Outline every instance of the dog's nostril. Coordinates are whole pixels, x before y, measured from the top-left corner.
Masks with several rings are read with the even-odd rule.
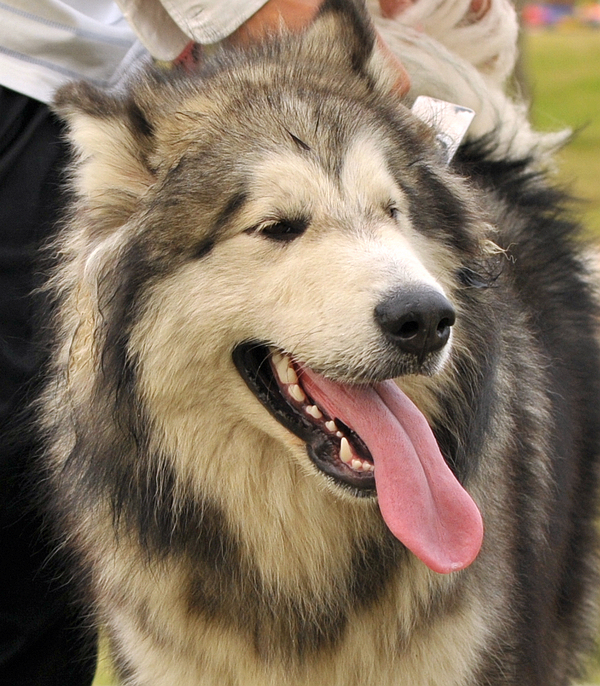
[[[444,335],[449,334],[451,326],[454,324],[454,317],[451,321],[447,316],[440,321],[438,325],[437,330],[438,335]]]
[[[451,329],[455,321],[455,313],[453,307],[444,295],[430,286],[399,291],[391,294],[375,308],[375,319],[386,336],[402,351],[418,355],[421,359],[426,355],[442,348],[449,340]]]
[[[401,326],[397,333],[398,337],[404,339],[408,339],[412,338],[417,335],[418,335],[420,327],[419,322],[415,321],[408,321]]]

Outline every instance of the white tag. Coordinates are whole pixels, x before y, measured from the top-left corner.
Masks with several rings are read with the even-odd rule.
[[[448,102],[426,96],[418,96],[412,107],[412,113],[424,122],[436,130],[436,139],[442,149],[442,153],[447,165],[451,162],[472,121],[475,113],[472,109]]]

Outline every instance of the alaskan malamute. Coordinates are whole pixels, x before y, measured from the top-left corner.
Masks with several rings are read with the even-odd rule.
[[[107,94],[82,83],[62,89],[55,105],[69,125],[75,152],[72,179],[76,199],[57,250],[61,262],[51,281],[57,309],[53,366],[41,412],[49,446],[45,461],[62,542],[70,547],[125,684],[140,686],[563,686],[578,676],[593,633],[596,567],[594,526],[600,422],[599,366],[594,295],[574,243],[575,228],[542,171],[542,142],[498,87],[505,68],[489,59],[473,65],[456,50],[405,26],[377,23],[411,71],[414,89],[401,104],[362,3],[328,0],[312,27],[300,36],[278,37],[252,50],[217,53],[195,74],[149,68],[133,79],[126,94]],[[425,90],[478,110],[471,136],[448,167],[433,127],[414,118],[407,106]]]

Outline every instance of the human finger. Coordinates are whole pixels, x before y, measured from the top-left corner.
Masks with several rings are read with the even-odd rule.
[[[404,66],[400,60],[392,51],[385,42],[378,32],[377,35],[377,40],[379,49],[392,69],[396,72],[396,79],[392,87],[392,90],[401,96],[405,95],[410,89],[410,78]]]
[[[413,4],[414,0],[379,0],[380,8],[382,16],[388,18],[394,18],[400,14],[406,9]]]
[[[283,28],[293,32],[302,30],[313,20],[324,0],[270,0],[230,36],[230,41],[235,44],[245,44],[259,41],[269,34],[277,32]]]
[[[491,6],[491,0],[471,0],[469,11],[466,18],[468,24],[472,24],[477,22],[485,16],[489,10]]]

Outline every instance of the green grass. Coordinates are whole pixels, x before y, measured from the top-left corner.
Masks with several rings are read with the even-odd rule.
[[[572,28],[559,31],[547,31],[531,33],[525,37],[525,70],[530,83],[532,98],[531,115],[536,126],[545,130],[557,130],[568,128],[579,130],[572,143],[559,155],[559,178],[572,186],[574,194],[588,202],[584,205],[586,223],[592,235],[600,239],[600,31]],[[94,686],[112,686],[116,682],[103,649]],[[594,667],[596,680],[600,683],[600,667]]]
[[[92,686],[117,686],[118,682],[113,672],[108,655],[107,644],[106,638],[101,638],[100,643],[99,657],[97,673]]]
[[[99,664],[97,673],[92,686],[117,686],[117,681],[111,670],[106,657],[103,657]]]
[[[544,130],[574,129],[576,134],[573,140],[559,155],[559,175],[561,180],[571,185],[576,196],[584,200],[585,222],[591,234],[600,239],[600,32],[590,29],[570,27],[561,30],[532,32],[525,36],[525,71],[530,83],[532,99],[531,113],[535,126]]]

